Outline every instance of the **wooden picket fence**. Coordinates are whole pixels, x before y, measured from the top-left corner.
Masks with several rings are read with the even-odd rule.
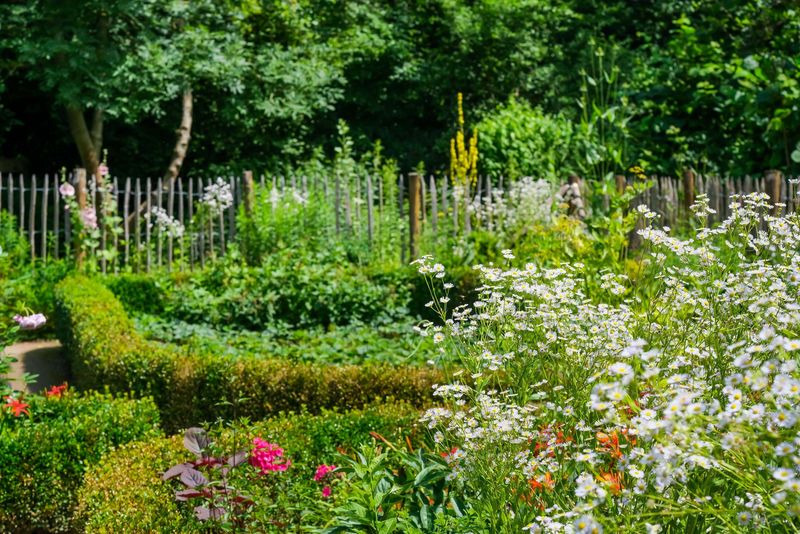
[[[228,245],[237,238],[236,214],[242,204],[247,210],[257,187],[273,189],[282,194],[293,189],[307,198],[312,192],[321,192],[317,197],[331,203],[336,214],[335,227],[336,234],[356,228],[372,242],[376,217],[393,199],[385,198],[382,179],[376,177],[362,176],[341,180],[337,177],[261,176],[255,178],[248,171],[244,175],[221,178],[231,189],[233,204],[218,214],[203,231],[192,230],[187,237],[188,250],[178,259],[176,239],[159,235],[143,217],[157,206],[188,230],[206,187],[220,179],[183,177],[165,184],[159,179],[108,177],[122,220],[129,221],[117,235],[101,235],[101,249],[111,247],[117,251],[116,260],[100,262],[104,271],[118,271],[127,266],[136,271],[149,271],[159,268],[192,268],[204,265],[209,256],[224,254]],[[29,244],[31,260],[59,259],[74,254],[70,217],[59,191],[61,180],[59,175],[29,176],[0,174],[0,208],[16,216],[22,236]],[[712,208],[718,213],[711,220],[720,221],[729,215],[728,200],[731,195],[761,192],[786,205],[785,211],[794,212],[798,206],[796,181],[774,170],[757,177],[725,178],[687,174],[681,177],[652,177],[654,186],[635,199],[634,204],[644,203],[661,215],[663,225],[674,225],[688,214],[688,207],[699,194],[707,194]],[[441,233],[447,216],[453,218],[448,230],[467,234],[473,230],[469,217],[459,224],[456,193],[446,179],[411,174],[397,176],[397,213],[402,223],[395,227],[401,232],[399,256],[403,262],[418,255],[421,232]],[[471,194],[473,205],[490,205],[504,186],[502,176],[495,179],[480,177]],[[66,176],[69,183],[81,188],[80,169]],[[97,196],[95,181],[83,179],[88,195]],[[622,188],[632,180],[621,176],[617,178],[617,189]]]
[[[765,172],[763,176],[749,176],[734,178],[730,177],[704,176],[688,171],[681,177],[650,177],[654,185],[644,193],[635,198],[632,204],[645,204],[661,216],[660,223],[667,226],[674,226],[682,219],[690,215],[689,208],[700,193],[709,197],[709,206],[717,212],[708,218],[711,224],[725,220],[730,214],[730,196],[735,195],[742,195],[756,192],[769,194],[770,202],[784,204],[783,213],[794,213],[798,209],[798,180],[790,176],[784,176],[781,172],[771,170]],[[617,189],[626,184],[631,184],[634,179],[617,176]]]

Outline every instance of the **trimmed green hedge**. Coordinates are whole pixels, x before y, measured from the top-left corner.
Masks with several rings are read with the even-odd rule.
[[[200,530],[200,524],[193,518],[191,506],[176,502],[173,493],[177,485],[160,480],[160,473],[172,466],[192,457],[183,447],[181,436],[131,443],[113,452],[87,471],[84,485],[80,492],[76,520],[77,525],[88,533],[159,532],[194,532]],[[289,529],[295,531],[300,522],[306,523],[321,519],[314,514],[302,518],[302,510],[314,507],[320,488],[311,479],[318,464],[337,462],[337,450],[353,451],[371,440],[370,432],[376,432],[395,442],[402,442],[407,438],[415,442],[418,411],[407,405],[389,404],[346,413],[323,411],[323,415],[295,414],[281,416],[237,430],[239,440],[260,436],[283,447],[292,464],[286,473],[278,475],[284,480],[288,493],[280,502],[273,502],[272,517],[290,525]],[[248,488],[247,495],[270,490],[266,479],[262,487]],[[231,432],[230,428],[224,432],[220,442],[230,447]]]
[[[30,416],[15,417],[6,411],[0,412],[0,532],[72,532],[71,519],[76,502],[76,494],[82,482],[85,470],[114,448],[127,442],[160,436],[158,411],[150,399],[134,400],[93,393],[83,396],[70,393],[59,399],[30,398]]]
[[[135,332],[133,325],[120,303],[101,282],[80,276],[73,276],[62,281],[57,288],[57,331],[70,360],[75,386],[82,389],[100,389],[106,387],[115,392],[132,392],[153,397],[161,412],[163,426],[173,430],[220,418],[248,417],[255,420],[283,411],[296,411],[303,407],[312,413],[324,408],[354,409],[380,399],[393,398],[421,406],[431,401],[432,385],[442,381],[441,373],[434,369],[384,365],[338,366],[318,364],[293,363],[260,355],[230,357],[212,353],[193,353],[179,347],[147,341]]]

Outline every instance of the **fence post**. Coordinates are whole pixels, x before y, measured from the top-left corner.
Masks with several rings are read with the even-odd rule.
[[[765,185],[766,193],[770,196],[770,201],[774,206],[772,210],[773,215],[777,216],[780,210],[775,204],[780,203],[781,199],[781,190],[783,179],[782,173],[778,170],[773,169],[765,171]]]
[[[78,216],[87,206],[87,181],[86,170],[83,168],[77,168],[75,171],[77,188],[76,195],[79,212]],[[85,253],[81,247],[80,238],[80,232],[75,232],[75,243],[74,243],[76,258],[76,263],[78,268],[82,267],[85,259]]]
[[[33,262],[36,254],[35,239],[35,223],[37,196],[37,181],[35,173],[31,178],[31,186],[30,201],[28,227],[28,233],[30,248],[30,258]]]
[[[368,241],[371,249],[373,244],[374,234],[374,215],[373,211],[374,195],[372,178],[370,174],[367,174],[366,183],[367,223]]]
[[[691,211],[691,207],[695,202],[695,172],[691,169],[685,169],[683,178],[684,186],[684,194],[685,213],[688,215]]]
[[[417,173],[409,173],[409,246],[410,256],[411,260],[417,259],[418,255],[419,238],[420,234],[420,208],[421,186],[421,176]]]
[[[624,175],[615,175],[615,181],[617,193],[621,194],[625,191],[627,183],[626,178]]]
[[[252,215],[254,204],[254,183],[252,171],[244,171],[242,186],[243,184],[243,197],[245,213],[249,219]]]

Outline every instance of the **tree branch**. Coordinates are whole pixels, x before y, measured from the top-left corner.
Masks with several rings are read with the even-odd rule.
[[[191,88],[187,88],[183,93],[182,98],[182,116],[180,125],[176,132],[176,142],[170,163],[164,176],[164,180],[167,184],[178,177],[187,152],[191,135],[192,122],[193,118],[193,97]]]
[[[191,88],[184,89],[182,97],[182,116],[180,125],[176,132],[176,141],[170,162],[162,182],[162,191],[168,191],[171,182],[178,178],[184,160],[188,150],[191,133],[193,114],[193,96]],[[147,207],[147,203],[145,200],[129,214],[125,223],[130,227],[135,219],[137,214],[141,215]],[[158,193],[157,189],[151,193],[151,202],[155,203]]]

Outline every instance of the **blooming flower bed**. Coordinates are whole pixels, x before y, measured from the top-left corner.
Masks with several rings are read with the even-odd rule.
[[[764,194],[733,198],[731,217],[715,229],[701,224],[709,209],[702,197],[694,209],[701,223],[687,240],[672,236],[669,229],[646,228],[640,232],[647,246],[636,282],[612,273],[604,280],[605,295],[585,293],[580,271],[570,264],[558,269],[479,267],[484,284],[475,305],[446,310],[447,288],[437,282],[443,269],[424,257],[419,263],[420,272],[430,280],[441,322],[429,324],[424,334],[436,337],[443,353],[465,370],[435,390],[443,405],[428,411],[423,419],[451,464],[451,488],[467,501],[471,513],[462,516],[461,528],[495,532],[604,532],[795,531],[800,523],[799,417],[800,377],[797,354],[800,347],[800,220],[797,216],[773,217]],[[656,219],[646,208],[640,209],[646,220]]]

